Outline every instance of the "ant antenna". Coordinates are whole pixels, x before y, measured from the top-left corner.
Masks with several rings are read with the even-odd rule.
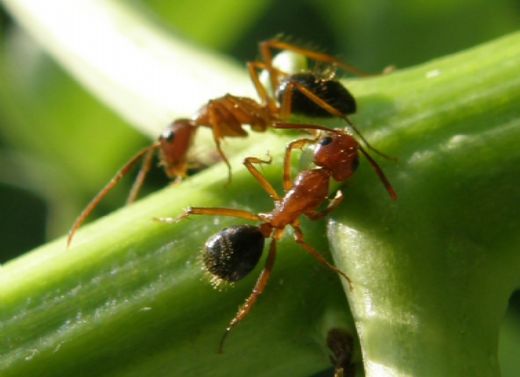
[[[224,353],[223,352],[224,344],[226,339],[230,332],[231,328],[232,327],[227,327],[224,333],[221,338],[220,343],[219,341],[218,351],[216,351],[220,354]]]
[[[87,218],[101,201],[119,182],[136,164],[144,156],[150,155],[153,151],[159,147],[160,143],[155,143],[141,150],[130,159],[113,177],[98,193],[89,203],[76,219],[68,233],[67,240],[67,247],[68,249],[77,231],[86,218]]]
[[[372,167],[378,176],[385,187],[390,196],[392,200],[397,200],[397,195],[393,187],[390,182],[387,178],[382,170],[375,160],[360,146],[358,146],[358,147],[370,163]]]
[[[342,117],[349,126],[356,134],[365,145],[366,147],[375,153],[386,159],[393,161],[397,161],[397,158],[388,155],[380,151],[371,145],[366,139],[363,135],[353,123],[347,116],[342,116]]]
[[[127,198],[126,204],[129,204],[135,201],[138,195],[151,168],[154,153],[156,148],[152,147],[149,147],[147,152],[144,154],[143,161],[142,165],[137,176],[134,181],[129,194]],[[159,145],[157,142],[157,147]]]

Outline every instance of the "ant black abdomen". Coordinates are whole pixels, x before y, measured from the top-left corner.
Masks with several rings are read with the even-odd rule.
[[[354,376],[356,372],[355,364],[353,360],[354,346],[354,340],[351,334],[346,330],[338,328],[333,328],[328,331],[326,342],[328,347],[332,354],[329,357],[334,367],[334,377],[343,377]]]
[[[338,81],[334,79],[319,77],[321,76],[308,72],[304,72],[287,76],[281,80],[276,93],[277,99],[281,104],[287,90],[292,90],[291,103],[291,112],[311,117],[331,117],[338,116],[327,109],[327,105],[333,108],[344,116],[355,113],[357,108],[355,99],[351,93]],[[306,89],[322,101],[314,101],[301,91],[302,87]]]
[[[229,282],[234,282],[240,280],[249,274],[257,264],[263,251],[265,238],[259,227],[251,225],[239,225],[226,228],[209,238],[205,245],[203,257],[203,261],[208,272],[217,278],[214,283],[218,284],[217,279]]]

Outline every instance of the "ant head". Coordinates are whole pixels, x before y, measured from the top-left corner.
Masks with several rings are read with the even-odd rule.
[[[318,166],[328,169],[336,181],[341,182],[346,180],[351,177],[357,168],[359,163],[359,156],[358,152],[359,144],[351,135],[340,131],[333,131],[329,132],[324,132],[317,144],[314,150],[314,163]]]
[[[356,101],[350,92],[338,81],[332,78],[327,78],[322,75],[310,72],[303,72],[290,75],[282,79],[276,91],[277,101],[281,104],[290,97],[291,109],[293,113],[311,117],[334,117],[339,115],[344,116],[355,113],[357,108]],[[309,94],[303,91],[308,91],[315,97],[311,98]],[[292,91],[292,95],[288,96],[286,91]],[[330,107],[334,108],[331,111]]]
[[[187,165],[187,153],[191,145],[196,128],[191,120],[187,119],[179,119],[172,122],[163,132],[158,139],[159,143],[161,163],[164,167],[166,174],[170,177],[182,177],[186,175]]]
[[[219,280],[223,280],[229,282],[235,282],[247,276],[254,268],[257,264],[263,251],[265,238],[261,230],[257,226],[249,225],[240,225],[224,229],[207,240],[205,247],[203,257],[203,261],[208,272]]]

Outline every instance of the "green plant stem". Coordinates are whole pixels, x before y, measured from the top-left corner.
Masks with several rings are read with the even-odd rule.
[[[289,240],[281,242],[278,262],[268,292],[249,318],[229,336],[223,356],[217,354],[217,346],[227,324],[251,289],[258,270],[234,288],[216,292],[201,272],[199,257],[205,238],[234,221],[197,218],[174,225],[159,224],[152,221],[153,216],[178,215],[187,204],[229,205],[256,210],[269,208],[270,204],[251,179],[236,166],[233,183],[226,188],[226,172],[221,166],[210,169],[177,187],[164,190],[82,229],[70,250],[65,250],[65,241],[60,239],[2,267],[0,364],[1,376],[40,375],[157,375],[238,375],[247,370],[274,376],[294,371],[298,375],[306,375],[328,367],[328,358],[323,349],[323,339],[329,326],[349,326],[349,316],[337,277],[316,264]],[[306,228],[307,236],[324,249],[323,224]],[[266,134],[264,141],[253,153],[259,155],[270,145],[283,145],[282,140]],[[278,168],[267,170],[271,179]]]
[[[336,263],[355,280],[356,289],[347,292],[360,338],[367,376],[496,376],[500,375],[497,356],[498,332],[510,296],[520,283],[519,189],[520,135],[520,34],[515,34],[484,46],[380,79],[379,85],[358,92],[379,115],[365,108],[361,113],[372,122],[385,122],[385,143],[400,162],[388,172],[399,195],[398,202],[389,204],[361,186],[352,189],[352,197],[329,224],[329,237]]]
[[[328,234],[336,264],[353,278],[354,289],[347,292],[358,330],[367,376],[499,375],[496,352],[498,326],[510,294],[518,285],[520,267],[517,204],[520,198],[519,165],[520,33],[514,34],[471,50],[391,75],[348,83],[361,106],[356,122],[375,146],[399,158],[399,162],[380,161],[399,194],[399,200],[392,204],[367,163],[363,163],[356,177],[344,187],[346,201],[329,222]],[[309,375],[329,365],[323,338],[330,327],[352,327],[338,279],[295,247],[289,236],[281,244],[274,277],[253,313],[230,336],[223,356],[215,353],[222,331],[252,286],[255,275],[219,294],[203,281],[198,260],[199,251],[207,237],[233,221],[201,217],[170,226],[150,221],[155,216],[176,216],[186,205],[235,207],[267,212],[273,206],[235,157],[233,183],[225,187],[226,171],[218,165],[174,188],[168,188],[81,230],[72,249],[66,251],[64,239],[48,244],[2,267],[0,279],[0,371],[3,376],[108,375],[112,376],[171,375],[232,376],[247,373],[260,376]],[[271,150],[274,165],[264,170],[270,180],[280,183],[281,152],[290,135],[275,132],[243,139],[247,155],[262,156]],[[303,223],[308,242],[323,251],[325,222]]]

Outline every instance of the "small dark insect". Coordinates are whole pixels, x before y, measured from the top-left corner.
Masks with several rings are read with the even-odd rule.
[[[350,377],[355,375],[355,368],[352,362],[352,358],[354,349],[354,340],[351,334],[345,330],[337,328],[334,328],[328,331],[326,342],[328,347],[332,353],[330,359],[334,367],[334,377]]]
[[[349,277],[343,272],[331,264],[313,247],[305,242],[303,232],[300,227],[299,216],[304,215],[313,221],[322,218],[339,206],[343,199],[342,191],[338,190],[335,196],[322,211],[318,208],[329,198],[329,183],[331,178],[338,182],[344,182],[352,176],[359,164],[359,150],[367,158],[393,200],[397,198],[395,191],[379,166],[351,135],[339,129],[334,130],[316,125],[277,124],[276,128],[315,130],[321,132],[318,138],[310,139],[304,138],[295,140],[288,144],[284,158],[283,181],[284,195],[280,196],[255,166],[255,164],[269,164],[271,160],[262,160],[251,156],[244,160],[244,165],[255,178],[263,189],[274,200],[274,209],[270,212],[257,214],[240,209],[191,207],[177,218],[157,218],[156,220],[167,223],[175,223],[193,215],[224,216],[259,222],[259,226],[238,226],[219,232],[207,242],[204,259],[211,260],[210,266],[206,265],[210,272],[216,271],[219,279],[234,281],[242,278],[253,269],[252,262],[258,262],[259,257],[258,253],[263,245],[259,238],[271,238],[269,250],[265,265],[252,292],[228,326],[220,344],[221,351],[225,339],[233,327],[246,317],[266,287],[274,265],[277,241],[281,239],[287,225],[293,229],[296,243],[323,265],[339,274],[351,284]],[[300,149],[309,144],[314,144],[314,163],[317,167],[300,172],[293,182],[291,178],[291,156],[293,149]],[[225,255],[224,260],[216,260],[215,256]],[[237,261],[244,258],[244,266]]]
[[[248,62],[247,66],[250,76],[261,102],[245,97],[241,97],[228,94],[207,102],[192,119],[179,119],[172,122],[159,137],[158,141],[140,151],[129,160],[87,205],[74,222],[68,234],[67,247],[69,247],[78,229],[100,202],[135,165],[142,159],[143,163],[126,202],[131,203],[136,199],[150,169],[154,153],[158,150],[160,162],[169,178],[179,181],[185,176],[188,168],[187,155],[198,127],[207,127],[211,129],[218,154],[228,167],[228,182],[231,178],[231,166],[221,146],[222,139],[229,137],[245,137],[249,134],[243,127],[248,124],[253,131],[263,132],[268,128],[275,128],[276,123],[289,121],[293,113],[313,117],[338,117],[344,119],[370,149],[382,154],[371,147],[347,117],[356,111],[356,103],[354,98],[340,82],[334,79],[334,74],[329,72],[325,76],[310,72],[290,74],[281,71],[273,66],[272,49],[291,51],[300,54],[309,59],[334,67],[338,67],[361,76],[362,72],[332,56],[296,46],[276,39],[260,42],[261,61]],[[261,84],[258,73],[260,69],[266,70],[276,93],[275,97],[268,94],[266,87]]]

